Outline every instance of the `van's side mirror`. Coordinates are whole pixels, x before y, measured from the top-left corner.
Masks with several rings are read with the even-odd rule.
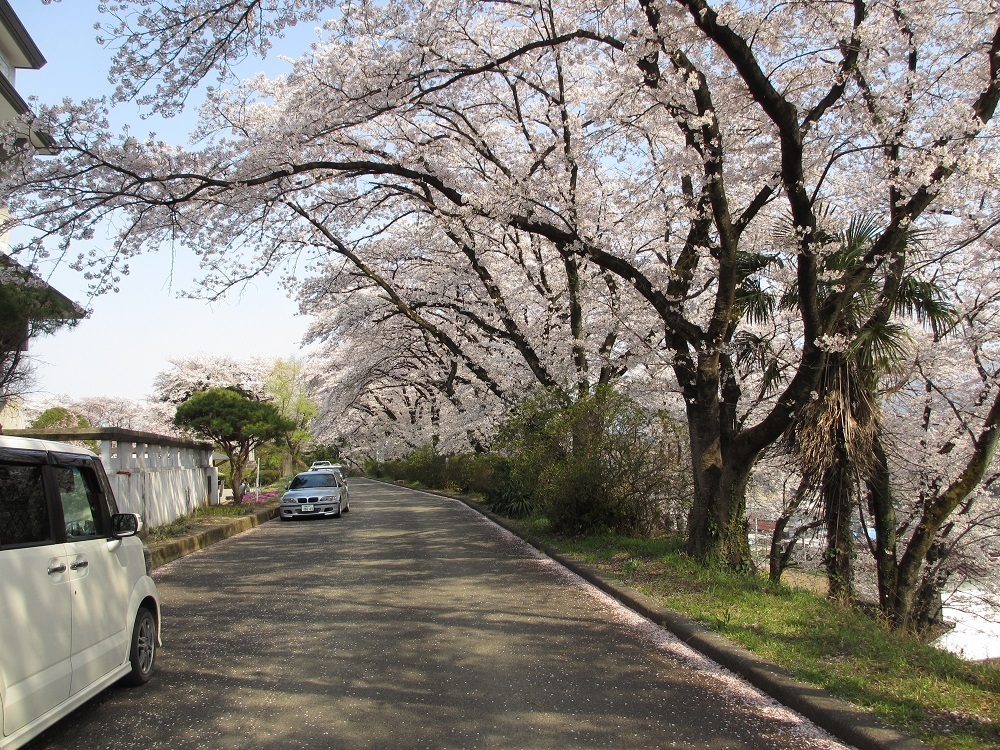
[[[134,536],[139,532],[142,526],[142,522],[140,516],[134,513],[119,513],[113,515],[111,519],[111,535],[117,539]]]

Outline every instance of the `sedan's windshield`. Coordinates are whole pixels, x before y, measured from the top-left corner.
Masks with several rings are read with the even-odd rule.
[[[295,477],[289,486],[290,491],[305,488],[330,487],[338,487],[335,475],[329,473],[300,474]]]

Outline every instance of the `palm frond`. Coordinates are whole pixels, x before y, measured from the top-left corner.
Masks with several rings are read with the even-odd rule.
[[[850,351],[869,386],[873,388],[880,375],[895,371],[906,361],[910,344],[912,340],[906,326],[895,322],[889,321],[881,325],[869,326],[860,329],[850,347]]]
[[[903,278],[895,300],[894,312],[915,318],[923,325],[929,326],[934,334],[938,336],[946,335],[958,321],[958,315],[955,309],[947,300],[940,286],[931,281],[918,279],[912,276]]]
[[[748,320],[752,325],[761,325],[772,319],[777,301],[774,295],[764,291],[757,279],[745,278],[737,289],[735,303],[741,318]]]

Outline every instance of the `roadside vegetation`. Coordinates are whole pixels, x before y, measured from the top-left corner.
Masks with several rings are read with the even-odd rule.
[[[566,536],[553,534],[546,518],[538,517],[522,522],[526,531],[599,570],[605,576],[622,581],[783,668],[799,679],[872,711],[887,722],[941,750],[1000,747],[1000,665],[968,662],[931,646],[912,634],[890,631],[875,613],[844,606],[805,587],[772,584],[762,575],[738,573],[697,563],[683,552],[683,538],[675,535],[646,539],[613,535]]]
[[[203,506],[191,513],[167,524],[163,524],[148,530],[145,534],[144,540],[148,544],[157,544],[190,535],[213,525],[221,524],[233,519],[253,514],[276,503],[280,494],[277,489],[269,488],[261,493],[259,501],[251,495],[247,496],[242,504],[226,504],[214,506]]]
[[[608,577],[626,583],[787,670],[797,678],[874,712],[883,720],[941,750],[1000,747],[1000,665],[968,662],[927,644],[933,631],[894,627],[876,602],[830,595],[829,569],[784,568],[778,583],[769,579],[766,568],[737,570],[722,564],[706,564],[686,551],[685,522],[692,503],[684,426],[661,414],[649,415],[618,393],[602,389],[570,401],[544,392],[524,401],[500,430],[491,452],[444,456],[427,445],[396,461],[367,465],[369,475],[470,497],[550,545],[576,557]]]
[[[1000,665],[991,662],[973,663],[936,648],[914,634],[890,629],[874,608],[848,607],[823,595],[825,577],[800,574],[793,584],[772,584],[764,574],[734,572],[722,566],[706,566],[684,553],[684,535],[674,534],[640,537],[606,533],[558,534],[549,518],[537,511],[529,516],[505,517],[530,535],[588,564],[606,577],[625,583],[788,671],[796,678],[871,711],[886,722],[940,750],[976,750],[1000,748]],[[394,478],[407,485],[435,489],[422,481]],[[439,488],[449,494],[463,494],[448,486]],[[485,495],[478,493],[469,498],[481,502]]]

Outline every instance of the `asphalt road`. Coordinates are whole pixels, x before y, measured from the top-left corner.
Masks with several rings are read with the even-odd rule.
[[[678,644],[671,636],[628,612],[458,502],[375,482],[351,480],[351,511],[342,518],[289,523],[274,521],[159,569],[156,573],[164,614],[164,642],[153,681],[143,688],[115,687],[93,700],[27,746],[33,750],[229,748],[403,749],[416,748],[840,748],[834,740]]]

